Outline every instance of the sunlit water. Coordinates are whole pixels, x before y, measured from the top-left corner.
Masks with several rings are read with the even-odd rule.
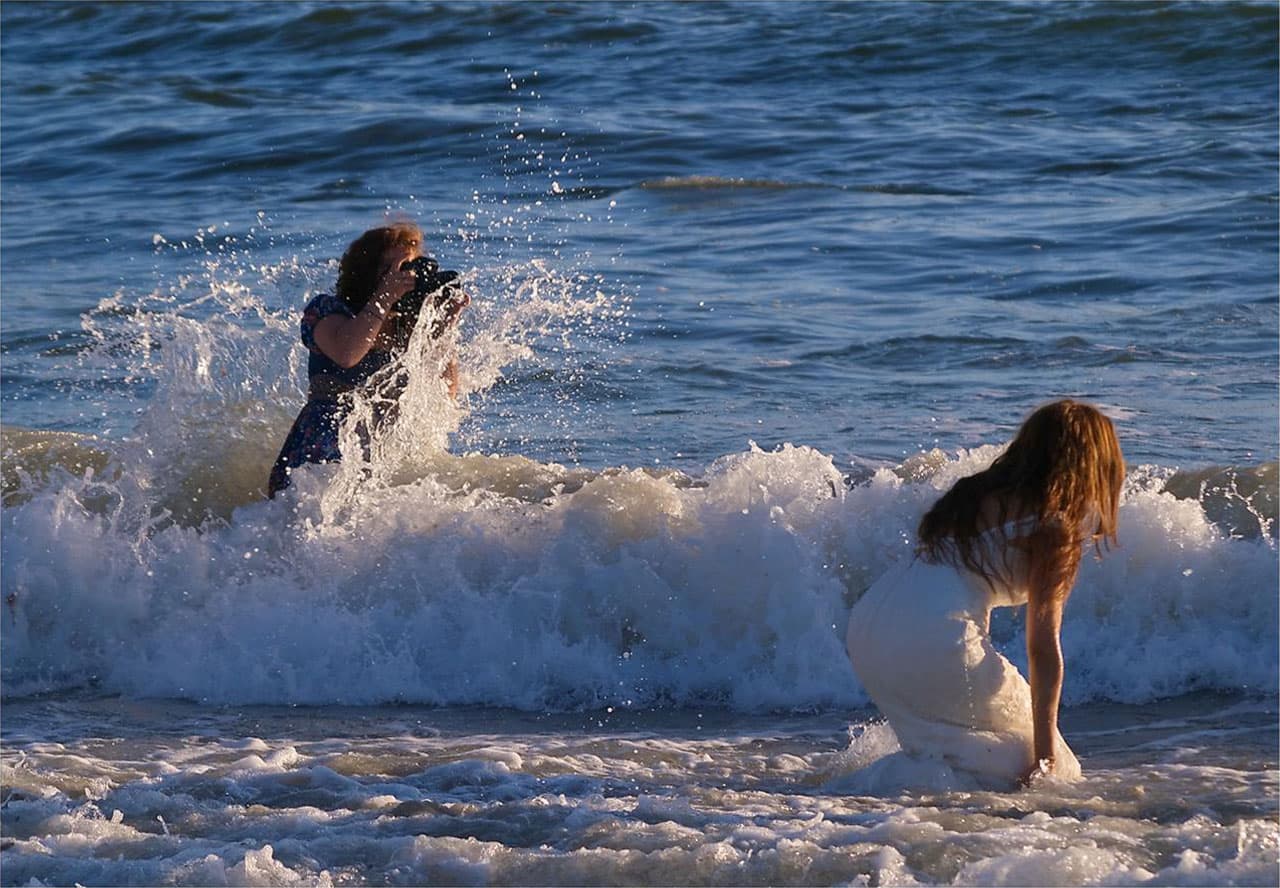
[[[1268,5],[762,4],[1,6],[3,471],[0,882],[7,884],[1274,884],[1277,877],[1277,337],[1276,8]],[[1117,551],[1086,563],[1066,611],[1063,732],[1084,763],[1085,782],[1006,794],[967,792],[944,771],[903,765],[842,650],[847,610],[869,583],[910,552],[919,515],[955,479],[985,466],[1030,408],[1064,394],[1096,402],[1115,419],[1129,463]],[[344,244],[388,215],[419,219],[443,265],[461,270],[474,301],[455,340],[411,344],[402,421],[360,462],[304,470],[287,498],[263,501],[266,473],[306,391],[297,315],[309,294],[331,287]],[[996,612],[995,643],[1025,668],[1021,613]],[[465,397],[448,403],[437,370],[456,347]]]
[[[1275,707],[1234,698],[1202,695],[1153,706],[1088,705],[1071,710],[1062,723],[1088,768],[1085,782],[1006,795],[861,786],[857,768],[893,746],[882,725],[850,727],[842,716],[754,717],[715,711],[535,715],[507,710],[392,708],[258,708],[243,711],[145,702],[92,701],[8,707],[28,728],[7,740],[22,749],[6,761],[5,881],[21,885],[31,878],[87,884],[667,884],[1272,885],[1276,856]]]

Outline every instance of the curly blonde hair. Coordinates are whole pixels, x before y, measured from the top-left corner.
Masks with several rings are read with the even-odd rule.
[[[419,247],[424,239],[418,226],[410,222],[398,222],[393,224],[368,230],[351,243],[341,260],[335,294],[356,312],[360,311],[372,296],[380,278],[382,256],[392,246]]]

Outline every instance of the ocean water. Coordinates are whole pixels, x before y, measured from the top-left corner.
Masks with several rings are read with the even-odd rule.
[[[1276,567],[1280,352],[1277,10],[1274,4],[766,3],[0,4],[0,372],[3,490],[0,532],[0,884],[397,885],[431,884],[1274,884],[1280,875],[1280,581]],[[1066,610],[1063,732],[1084,763],[1085,781],[1012,793],[972,792],[943,770],[907,768],[842,651],[848,608],[877,576],[911,551],[915,522],[946,486],[988,464],[1031,408],[1063,395],[1095,402],[1115,420],[1129,464],[1117,550],[1086,564]],[[412,342],[402,420],[367,462],[305,469],[287,498],[263,500],[266,473],[305,394],[299,308],[331,285],[345,244],[388,217],[418,220],[442,265],[461,271],[474,301],[450,342]],[[993,639],[1025,668],[1020,612],[996,612]],[[450,404],[435,373],[448,348],[460,356],[464,397]]]

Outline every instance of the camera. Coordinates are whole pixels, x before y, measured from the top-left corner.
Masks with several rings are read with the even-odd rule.
[[[393,309],[399,315],[417,317],[423,306],[429,299],[438,310],[457,297],[456,287],[450,285],[458,276],[458,272],[447,270],[441,271],[436,260],[428,256],[420,256],[402,263],[401,270],[414,272],[415,286],[394,304]]]

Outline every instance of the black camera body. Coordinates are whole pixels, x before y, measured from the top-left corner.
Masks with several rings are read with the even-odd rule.
[[[441,271],[436,260],[428,256],[420,256],[402,263],[401,270],[413,271],[415,278],[415,286],[394,304],[393,309],[398,315],[417,317],[425,303],[430,300],[438,310],[457,297],[456,288],[450,285],[459,277],[457,272],[449,270]]]

